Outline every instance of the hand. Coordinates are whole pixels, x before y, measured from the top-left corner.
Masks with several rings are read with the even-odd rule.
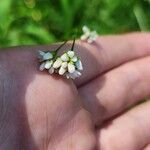
[[[140,100],[150,95],[150,87],[148,86],[150,82],[150,71],[148,65],[150,61],[149,55],[150,53],[150,46],[149,42],[150,38],[149,34],[134,34],[131,35],[103,37],[99,38],[99,42],[91,46],[85,43],[79,43],[76,47],[84,62],[84,72],[82,77],[76,81],[77,89],[71,81],[54,76],[50,76],[42,73],[37,70],[37,64],[35,47],[13,48],[14,50],[2,52],[0,56],[1,72],[0,76],[1,80],[0,93],[2,93],[1,100],[1,119],[0,117],[2,139],[0,137],[1,149],[41,149],[55,149],[59,150],[74,149],[88,150],[95,149],[108,150],[141,149],[149,144],[150,136],[149,132],[150,120],[148,117],[150,113],[149,109],[150,105],[148,102],[140,105],[127,112],[121,113],[130,106],[136,103]],[[97,128],[93,129],[96,124]],[[88,113],[84,108],[88,109]],[[49,46],[44,48],[49,49]],[[124,136],[122,140],[122,135]]]

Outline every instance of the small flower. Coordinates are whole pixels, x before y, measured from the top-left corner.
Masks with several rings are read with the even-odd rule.
[[[95,31],[91,31],[87,26],[83,26],[82,31],[83,29],[83,34],[80,39],[84,41],[86,41],[91,44],[91,43],[95,41],[97,37],[97,32]]]

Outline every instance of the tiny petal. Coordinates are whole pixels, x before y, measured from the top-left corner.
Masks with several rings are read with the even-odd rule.
[[[54,62],[53,67],[56,69],[60,67],[62,63],[62,60],[59,58]]]
[[[61,56],[61,60],[67,62],[65,61],[69,61],[69,58],[67,54],[65,53]]]
[[[83,66],[81,60],[78,60],[75,64],[76,68],[79,70],[83,70]]]
[[[82,35],[80,39],[84,41],[89,37],[85,35],[85,34],[83,35]]]
[[[88,39],[91,33],[89,32],[87,32],[83,34],[80,39],[84,41]]]
[[[89,32],[90,32],[90,29],[86,26],[84,25],[82,29],[84,33]]]
[[[73,73],[75,70],[75,66],[73,64],[69,63],[68,64],[68,71],[69,73]]]
[[[39,55],[40,56],[44,56],[45,54],[46,53],[40,50],[38,51]]]
[[[62,67],[60,68],[58,73],[60,74],[58,75],[63,75],[66,71],[66,69]]]
[[[54,58],[53,57],[52,53],[48,52],[43,55],[43,60],[46,60]]]
[[[43,71],[45,68],[45,62],[41,64],[39,68],[40,71]]]
[[[52,59],[51,61],[46,61],[45,66],[46,69],[50,69],[53,63]]]
[[[66,68],[68,64],[67,62],[63,62],[61,65],[61,67]]]
[[[38,51],[38,54],[39,62],[42,62],[43,61],[43,57],[45,54],[46,53],[42,51]]]
[[[72,74],[74,78],[76,78],[82,75],[81,74],[79,71],[74,71]]]
[[[90,34],[90,36],[92,39],[96,39],[97,35],[97,32],[96,31],[92,31]]]
[[[73,58],[75,54],[74,51],[68,51],[67,53],[70,58]]]
[[[55,68],[51,67],[48,72],[51,74],[55,73],[54,72],[54,69]]]
[[[73,62],[77,62],[78,58],[75,56],[70,60]]]
[[[81,73],[79,71],[75,71],[72,73],[67,73],[66,75],[67,79],[72,78],[73,79],[77,78],[81,76]]]

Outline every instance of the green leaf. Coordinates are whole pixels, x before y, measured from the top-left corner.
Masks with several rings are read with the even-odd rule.
[[[150,29],[149,26],[146,16],[146,15],[141,5],[140,4],[136,4],[138,5],[135,5],[134,10],[133,10],[138,23],[141,30],[142,31],[148,31]]]

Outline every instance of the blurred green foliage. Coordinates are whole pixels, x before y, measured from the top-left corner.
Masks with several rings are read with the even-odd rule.
[[[13,46],[19,45],[40,44],[46,44],[66,39],[70,39],[74,35],[79,36],[81,33],[81,26],[86,25],[92,29],[96,29],[99,34],[111,34],[128,32],[133,31],[150,31],[150,0],[17,0],[0,0],[0,47]]]

